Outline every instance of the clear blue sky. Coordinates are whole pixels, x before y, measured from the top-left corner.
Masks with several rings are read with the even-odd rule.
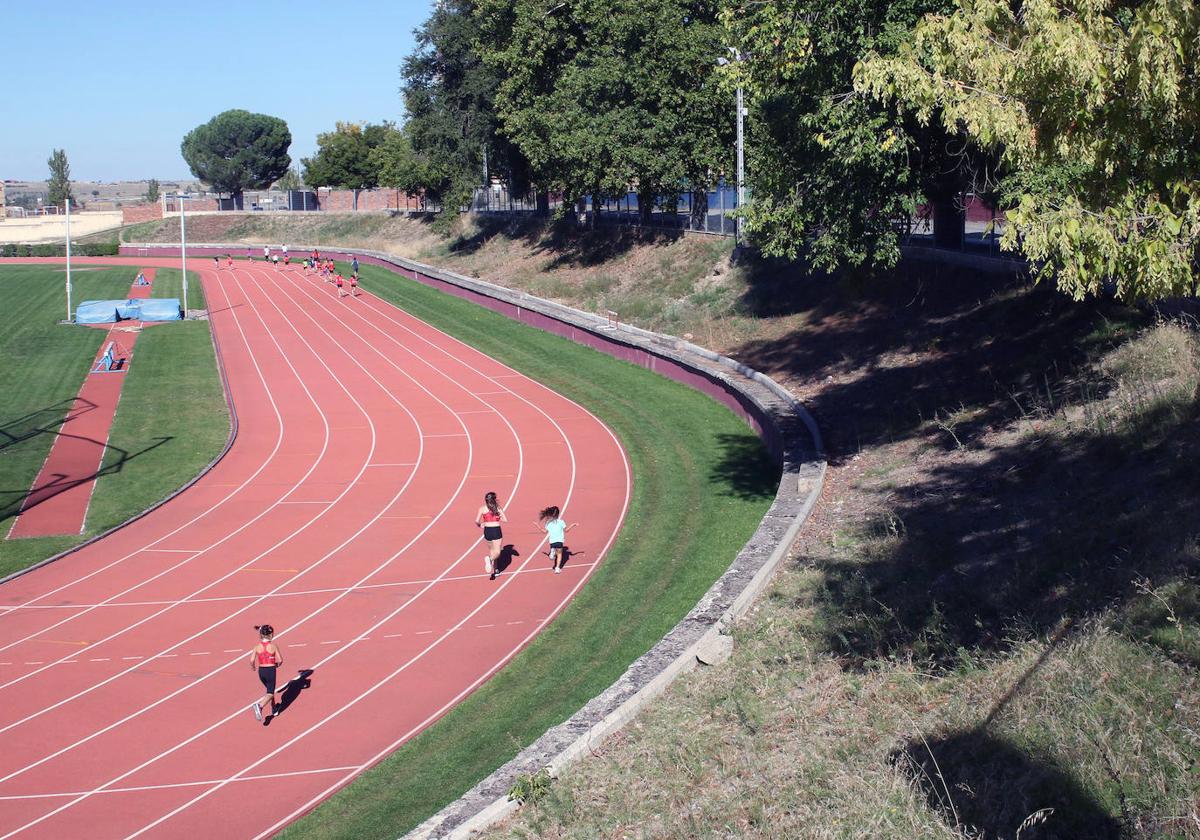
[[[0,28],[8,60],[2,98],[5,128],[0,133],[0,179],[41,180],[48,176],[46,161],[54,147],[66,149],[73,179],[105,181],[191,177],[178,149],[185,133],[224,110],[238,108],[280,117],[288,123],[294,141],[290,153],[295,163],[314,152],[316,133],[332,129],[336,121],[402,121],[399,66],[413,48],[413,32],[431,13],[435,0],[289,0],[218,0],[138,2],[125,0],[1,0]]]

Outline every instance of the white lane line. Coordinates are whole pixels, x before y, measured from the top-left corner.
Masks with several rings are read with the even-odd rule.
[[[27,771],[93,739],[106,732],[172,699],[179,694],[197,685],[232,665],[241,661],[242,657],[239,656],[205,675],[150,704],[142,709],[128,715],[124,718],[113,723],[43,758],[0,779],[2,782]],[[438,521],[445,515],[454,501],[461,493],[473,465],[474,453],[472,438],[466,431],[466,426],[459,421],[464,431],[468,446],[468,455],[467,462],[463,469],[459,484],[450,495],[446,503],[433,519],[428,523],[406,544],[398,549],[394,555],[386,560],[375,569],[360,579],[359,584],[364,583],[411,547],[418,540]],[[141,766],[145,766],[173,752],[241,714],[243,710],[239,709],[225,718],[168,750],[149,760]],[[371,347],[387,363],[391,364],[396,370],[409,379],[432,399],[441,404],[449,410],[444,401],[439,398],[430,391],[415,377],[404,371],[381,351]],[[69,807],[87,797],[81,796],[55,810],[43,815],[30,823],[3,837],[0,840],[4,840],[11,835],[41,822]],[[413,603],[425,592],[432,588],[438,581],[434,579],[408,601],[398,607],[383,620],[385,620],[397,614]],[[350,590],[339,595],[294,624],[293,628],[301,625],[345,596]],[[374,518],[318,562],[322,562],[356,538],[371,524],[375,521]],[[422,463],[424,455],[424,436],[420,434],[420,428],[418,423],[417,427],[420,445],[417,455],[418,463]],[[389,506],[395,502],[408,486],[417,473],[415,469],[394,497]],[[137,771],[142,768],[138,766],[107,783],[102,787],[106,788]],[[352,354],[350,360],[359,366],[367,375],[383,387],[369,370],[364,367]],[[518,481],[523,464],[523,452],[520,448],[518,438],[518,452],[519,458]],[[335,651],[321,662],[327,662],[350,646],[346,646]],[[460,562],[461,558],[447,565],[444,575]],[[393,396],[393,400],[403,409],[403,404]],[[515,434],[515,430],[509,425],[510,430]],[[316,323],[310,313],[308,317]],[[384,621],[380,621],[376,626],[380,626]],[[176,654],[166,654],[166,656],[173,656]],[[257,308],[251,305],[257,313]],[[328,332],[321,328],[328,336]]]
[[[274,344],[288,366],[296,377],[297,382],[304,391],[320,416],[325,429],[327,447],[329,435],[329,426],[327,418],[311,392],[305,380],[296,369],[291,360],[283,349],[274,331],[272,331],[256,306],[251,303],[250,306],[265,330],[267,335]],[[130,668],[115,674],[69,697],[62,699],[16,721],[0,727],[0,734],[89,693],[131,672],[135,668]],[[213,587],[232,576],[242,569],[248,567],[312,525],[329,511],[325,510],[296,529],[292,533],[281,539],[274,545],[249,560],[243,565],[201,588],[198,592],[202,592]],[[167,648],[168,652],[184,646],[189,642],[214,629],[229,620],[246,611],[268,597],[268,593],[238,609],[233,613]],[[294,331],[307,348],[330,373],[332,382],[345,391],[361,412],[366,416],[365,410],[328,367],[325,362],[293,327]],[[174,607],[164,607],[164,608],[120,630],[84,649],[81,653],[91,648],[117,637],[130,630],[155,618]],[[376,439],[372,425],[371,448],[358,473],[342,492],[339,497],[349,492],[353,485],[365,470],[365,465],[369,460],[370,455],[374,453]],[[2,688],[20,681],[41,672],[44,668],[31,672],[0,686]],[[309,567],[297,577],[301,576],[322,563],[331,556],[332,552]],[[1,782],[25,770],[20,770],[0,779]],[[391,502],[394,503],[399,496],[399,492],[403,492],[403,486]],[[276,590],[283,588],[287,583],[277,585]],[[315,469],[316,463],[309,470]],[[300,485],[296,485],[291,493]],[[360,532],[368,526],[364,525]],[[159,655],[172,655],[164,653]]]
[[[208,549],[191,550],[189,549],[177,549],[155,548],[146,547],[148,548],[137,549],[138,552],[180,553],[185,554],[198,554]]]
[[[250,593],[242,595],[216,596],[207,598],[137,601],[68,605],[38,605],[17,608],[31,610],[75,609],[86,606],[94,606],[99,608],[122,607],[135,607],[210,603],[226,601],[251,600],[259,597],[263,593]],[[271,598],[293,597],[345,592],[358,592],[365,593],[375,590],[425,585],[431,578],[413,578],[399,581],[343,587],[331,587],[270,593]],[[472,580],[479,578],[479,573],[471,572],[466,574],[441,577],[438,582],[445,583]],[[530,568],[505,573],[522,575],[551,573],[550,568]],[[587,563],[571,562],[571,568],[585,568],[596,565],[595,561]]]
[[[213,779],[206,780],[106,789],[100,794],[132,793],[192,787],[215,785],[227,780]],[[341,766],[239,777],[228,781],[237,782],[254,781],[346,771],[356,769],[351,766]],[[0,795],[0,801],[12,801],[82,796],[84,792],[54,792],[52,793],[9,795]]]
[[[95,575],[103,573],[143,551],[151,550],[178,553],[185,550],[157,549],[152,547],[166,540],[213,512],[226,503],[231,501],[263,471],[276,455],[282,444],[284,433],[283,418],[258,364],[257,357],[249,353],[259,378],[259,382],[270,401],[275,414],[277,430],[274,446],[258,467],[239,485],[219,501],[148,545],[135,550],[105,565],[49,591],[38,595],[26,604],[42,600],[69,587],[87,580]],[[113,596],[119,597],[191,562],[192,556]],[[239,318],[222,286],[218,284],[232,317],[248,346]],[[204,550],[209,550],[250,525],[260,517],[255,517],[240,528],[222,538]],[[0,647],[4,650],[32,637],[36,633]],[[38,632],[44,632],[64,623],[68,618]],[[0,617],[11,611],[10,607],[0,609]],[[232,401],[232,393],[227,396]],[[266,510],[260,516],[266,515]]]
[[[223,287],[217,284],[224,297],[234,322],[246,346],[246,350],[255,368],[259,382],[268,399],[275,414],[277,431],[275,443],[271,452],[258,468],[240,485],[232,491],[228,498],[212,506],[207,510],[150,544],[151,547],[167,539],[197,521],[202,517],[214,511],[225,501],[235,496],[261,473],[278,453],[282,445],[286,424],[273,394],[260,367],[258,355],[250,351],[249,341],[242,326],[241,320]],[[110,597],[107,601],[111,601],[137,589],[193,561],[196,557],[192,556]],[[274,505],[269,505],[256,516],[210,545],[206,551],[218,546],[252,525],[273,510]],[[320,453],[302,477],[293,485],[293,489],[308,478],[320,463],[328,447],[330,435],[327,422],[325,422],[325,439]],[[77,579],[70,584],[65,584],[32,600],[36,601],[76,583],[86,580],[94,574],[105,571],[137,553],[136,551],[89,574]],[[1,646],[1,651],[44,632],[54,629],[69,621],[89,613],[91,609],[85,609],[50,626],[7,645]],[[205,590],[201,589],[190,594],[195,595]],[[286,498],[287,492],[279,498]],[[9,684],[2,684],[1,689]]]

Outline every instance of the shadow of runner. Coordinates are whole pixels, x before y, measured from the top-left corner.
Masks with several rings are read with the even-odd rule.
[[[297,676],[288,681],[280,697],[280,702],[276,705],[274,715],[264,719],[263,726],[268,725],[273,718],[281,714],[297,700],[303,691],[311,688],[311,675],[315,672],[311,669],[303,669],[298,672]]]
[[[499,556],[495,562],[492,577],[493,579],[508,568],[512,564],[515,557],[521,556],[513,544],[506,544],[502,548]]]
[[[977,729],[929,741],[915,740],[889,755],[890,762],[912,777],[933,809],[966,837],[1011,838],[1019,836],[1024,840],[1073,840],[1080,837],[1101,840],[1121,837],[1121,826],[1061,768],[1031,756],[1019,747]]]

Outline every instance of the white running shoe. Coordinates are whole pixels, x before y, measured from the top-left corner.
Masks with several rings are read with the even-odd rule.
[[[263,719],[262,708],[256,701],[252,706],[256,718],[260,723]]]

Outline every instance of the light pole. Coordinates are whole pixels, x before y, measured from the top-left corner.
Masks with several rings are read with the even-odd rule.
[[[69,322],[72,321],[72,317],[71,294],[72,290],[71,277],[71,248],[70,225],[70,197],[65,198],[66,222],[66,241],[65,245],[66,265],[66,278],[65,282],[67,314],[65,319]]]
[[[183,317],[185,321],[188,314],[186,251],[186,221],[185,202],[192,196],[181,194],[175,194],[171,196],[179,202],[181,230],[181,254],[182,276],[183,310]]]
[[[736,93],[736,208],[739,212],[735,219],[735,246],[740,245],[742,241],[742,218],[741,211],[745,203],[744,154],[744,118],[745,114],[743,86],[739,78]],[[733,63],[741,63],[746,57],[737,49],[733,47],[728,47],[731,58],[727,59],[723,57],[717,59],[717,64],[723,66]]]

